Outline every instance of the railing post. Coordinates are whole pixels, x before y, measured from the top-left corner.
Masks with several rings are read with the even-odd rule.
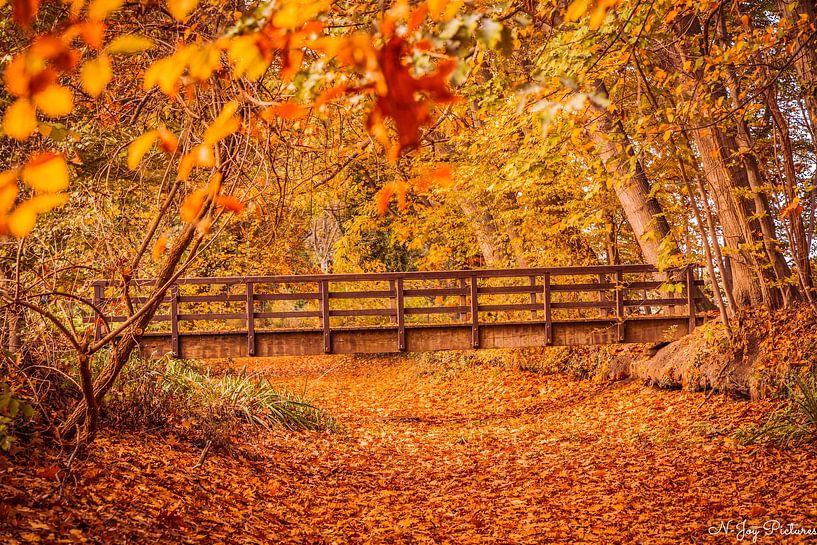
[[[180,359],[181,357],[179,338],[178,308],[179,288],[177,284],[173,284],[170,289],[170,306],[171,328],[171,350],[174,357]]]
[[[393,295],[389,297],[390,301],[390,307],[395,310],[395,314],[389,316],[389,323],[396,323],[396,296],[397,295]],[[392,293],[396,294],[396,283],[395,280],[389,280],[389,288]],[[401,287],[402,285],[402,279],[401,281]],[[402,292],[402,286],[401,289]]]
[[[254,319],[255,315],[254,308],[254,286],[252,282],[246,282],[246,311],[247,333],[247,352],[249,356],[254,356],[256,351],[255,338],[255,328]]]
[[[404,303],[403,282],[403,278],[398,278],[395,283],[396,309],[396,317],[398,329],[398,350],[402,352],[406,350],[405,320],[404,319]]]
[[[102,300],[104,296],[104,287],[100,284],[95,284],[94,289],[93,302],[95,307],[101,311],[102,304]],[[94,338],[95,342],[101,340],[102,334],[102,325],[105,317],[100,314],[95,315],[93,322],[94,324]]]
[[[324,353],[328,354],[331,353],[330,317],[329,296],[329,284],[328,280],[321,280],[320,283],[321,311],[322,327],[324,343]]]
[[[696,314],[695,291],[694,289],[695,285],[694,270],[692,266],[688,266],[686,270],[686,290],[689,320],[688,329],[688,333],[690,333],[696,328]]]
[[[624,310],[623,287],[623,275],[620,269],[615,272],[616,309],[617,331],[617,336],[618,342],[623,342],[625,337],[624,334]]]
[[[467,303],[466,288],[467,288],[466,279],[464,276],[459,279],[459,285],[461,294],[459,297],[459,307],[465,307]],[[460,312],[460,321],[466,321],[467,317],[467,312]]]
[[[552,326],[551,301],[551,276],[549,272],[545,272],[543,279],[544,288],[543,291],[544,307],[545,329],[545,345],[547,346],[552,345],[553,341]]]
[[[473,273],[470,277],[471,281],[470,290],[470,307],[472,331],[472,347],[476,349],[480,346],[479,338],[478,297],[478,292],[477,275]]]
[[[608,298],[604,291],[600,287],[598,291],[598,301],[601,303],[607,302]],[[609,309],[604,307],[600,305],[599,312],[599,317],[605,317],[609,316]],[[599,284],[605,283],[606,277],[604,274],[598,274],[598,280]]]
[[[530,294],[530,303],[532,307],[536,305],[536,295],[535,288],[536,276],[530,276],[529,280],[531,288]],[[531,319],[536,321],[537,315],[537,311],[534,307],[531,311]]]

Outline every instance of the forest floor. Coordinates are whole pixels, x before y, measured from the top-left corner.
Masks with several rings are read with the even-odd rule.
[[[250,370],[263,372],[276,384],[302,392],[337,419],[341,430],[331,433],[272,431],[241,441],[232,453],[212,452],[197,469],[201,451],[174,435],[105,431],[75,466],[59,497],[55,493],[54,454],[39,452],[0,463],[0,543],[32,543],[479,543],[724,543],[753,542],[750,527],[773,519],[806,527],[817,527],[817,453],[742,446],[731,437],[736,428],[759,419],[770,405],[686,392],[651,389],[636,383],[598,383],[442,358],[438,359],[328,357],[254,360]],[[760,533],[757,543],[789,543],[795,537]],[[709,528],[731,520],[730,534],[710,535]]]

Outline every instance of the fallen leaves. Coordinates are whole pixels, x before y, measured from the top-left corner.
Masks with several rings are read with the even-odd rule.
[[[184,542],[245,542],[316,543],[398,542],[427,543],[612,543],[708,541],[707,528],[717,520],[778,518],[805,525],[813,522],[817,459],[813,452],[789,458],[774,450],[753,450],[734,444],[727,435],[706,436],[704,427],[728,428],[758,418],[767,405],[714,397],[702,407],[703,394],[650,389],[634,383],[610,386],[553,375],[545,376],[445,356],[429,359],[328,356],[245,360],[221,365],[213,372],[262,372],[276,385],[306,391],[316,404],[337,417],[346,430],[336,434],[272,431],[238,439],[231,454],[212,452],[203,466],[193,471],[202,451],[168,435],[105,431],[75,467],[60,499],[47,504],[35,500],[53,487],[53,459],[39,450],[0,470],[0,486],[8,486],[12,514],[0,516],[0,529],[19,539],[24,532],[41,541],[56,541],[55,528],[73,541],[118,542],[125,535],[129,543]]]

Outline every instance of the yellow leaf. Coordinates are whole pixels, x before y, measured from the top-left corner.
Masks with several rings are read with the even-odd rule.
[[[152,48],[156,45],[151,38],[139,35],[132,34],[128,35],[119,36],[109,43],[106,49],[109,53],[116,55],[125,55],[138,53]]]
[[[23,140],[27,138],[36,130],[37,126],[36,112],[34,107],[28,99],[20,98],[10,105],[6,110],[3,121],[3,129],[6,135],[19,140]]]
[[[568,22],[572,22],[577,21],[585,14],[589,6],[589,0],[574,0],[568,7],[566,12],[565,17]]]
[[[238,108],[238,103],[235,101],[229,101],[223,108],[219,115],[203,134],[203,139],[206,144],[214,144],[238,130],[240,126],[240,119],[234,115]]]
[[[16,183],[17,177],[16,173],[13,171],[7,171],[0,174],[0,215],[5,215],[11,210],[18,194],[18,188]]]
[[[331,6],[331,0],[287,0],[281,8],[277,11],[273,17],[273,24],[279,28],[294,29],[299,27],[312,19]]]
[[[32,230],[36,223],[37,214],[41,214],[63,205],[67,202],[68,198],[66,193],[43,195],[35,197],[18,205],[12,213],[8,216],[7,220],[9,232],[15,237],[20,238],[27,236]]]
[[[146,133],[138,137],[128,146],[127,157],[127,164],[129,169],[136,170],[136,169],[144,156],[150,149],[158,136],[158,131],[154,130]]]
[[[67,203],[68,199],[68,195],[65,193],[51,193],[36,196],[23,203],[21,203],[33,208],[36,213],[40,214],[48,212]]]
[[[112,78],[112,71],[110,61],[107,55],[102,54],[94,59],[86,61],[81,68],[80,72],[80,76],[83,89],[92,97],[98,97],[104,90]]]
[[[466,0],[455,0],[447,5],[444,11],[442,16],[441,21],[446,22],[455,17],[464,4]]]
[[[189,73],[191,77],[197,80],[202,81],[209,79],[213,72],[220,67],[220,51],[213,43],[199,47],[190,57],[189,64]]]
[[[161,91],[168,96],[172,97],[176,95],[179,81],[187,66],[188,60],[195,50],[195,46],[182,46],[172,55],[156,61],[149,67],[145,74],[143,86],[146,91],[158,85]]]
[[[21,176],[23,181],[36,192],[53,193],[67,189],[69,184],[69,173],[67,164],[64,155],[49,152],[45,152],[35,156],[26,163],[22,170]]]
[[[430,17],[435,21],[439,20],[449,0],[427,0],[427,3]]]
[[[182,21],[198,6],[198,0],[168,0],[167,4],[168,10],[173,17],[178,21]]]
[[[36,221],[36,213],[33,208],[24,203],[19,206],[9,215],[7,220],[9,232],[16,238],[22,238],[26,236],[32,231]]]
[[[591,29],[595,30],[599,28],[603,22],[606,16],[607,12],[607,8],[603,5],[599,5],[594,8],[591,14],[588,24]]]
[[[233,77],[236,79],[245,76],[252,81],[259,79],[266,71],[270,64],[270,58],[264,57],[258,47],[258,37],[254,35],[246,35],[234,38],[230,40],[228,48],[228,59],[233,65]]]
[[[168,237],[166,234],[162,234],[157,240],[153,247],[152,252],[152,257],[154,261],[158,261],[166,249],[168,241]]]
[[[46,116],[53,117],[59,117],[67,115],[73,110],[73,92],[68,88],[60,85],[52,84],[42,91],[33,96],[34,103]]]
[[[105,19],[110,13],[120,8],[123,3],[123,0],[92,0],[88,9],[88,20],[97,21]]]

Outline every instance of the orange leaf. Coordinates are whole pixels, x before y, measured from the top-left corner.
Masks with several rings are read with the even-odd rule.
[[[291,102],[285,102],[265,109],[261,114],[261,117],[269,122],[275,117],[291,120],[302,118],[308,113],[308,108]]]
[[[159,134],[155,129],[146,133],[133,140],[128,147],[127,154],[127,165],[130,170],[136,170],[136,169],[146,153],[150,150]]]
[[[178,149],[178,137],[164,126],[162,125],[157,130],[161,148],[167,153],[172,154]]]
[[[80,70],[80,76],[83,89],[92,97],[98,97],[104,90],[112,78],[112,70],[110,60],[107,55],[102,54],[93,59],[89,60],[85,62]]]
[[[123,3],[123,0],[92,0],[88,8],[88,19],[92,21],[100,21],[104,19],[112,12],[120,8]]]
[[[188,223],[193,222],[198,216],[201,211],[205,201],[205,193],[197,190],[189,194],[184,200],[180,209],[180,216],[183,222]]]
[[[221,195],[215,198],[215,204],[229,211],[237,214],[244,210],[245,206],[239,199],[233,196],[225,195]]]
[[[386,184],[379,190],[375,196],[378,214],[385,215],[389,207],[391,199],[394,194],[394,187],[390,184]]]
[[[168,0],[167,5],[168,10],[176,21],[184,21],[187,17],[197,6],[199,2],[198,0]]]
[[[39,9],[40,0],[13,0],[12,4],[13,16],[15,22],[19,25],[27,29],[36,17]]]
[[[3,120],[3,130],[7,136],[20,140],[24,140],[34,133],[37,127],[36,111],[31,102],[25,98],[19,98],[7,108]]]
[[[348,89],[346,85],[338,85],[329,88],[323,91],[316,99],[314,103],[317,108],[333,100],[342,96],[346,93]]]
[[[7,218],[8,230],[14,237],[21,238],[27,236],[33,229],[36,223],[37,214],[45,213],[66,203],[68,198],[63,192],[58,194],[50,194],[37,196],[20,204],[15,209]]]
[[[167,247],[168,241],[168,237],[166,234],[162,234],[156,241],[152,249],[152,257],[154,261],[158,261],[165,251]]]
[[[214,144],[235,132],[240,128],[240,118],[234,115],[239,107],[237,101],[229,101],[223,108],[219,115],[204,133],[203,139],[206,144]]]
[[[55,84],[53,84],[33,96],[34,105],[46,115],[50,117],[59,117],[67,115],[73,110],[73,94],[69,88]]]
[[[36,192],[53,193],[67,189],[69,185],[69,173],[67,164],[64,155],[50,152],[44,152],[35,156],[26,163],[22,170],[21,175],[23,181]]]
[[[105,22],[97,21],[91,21],[82,24],[80,28],[80,34],[83,40],[90,47],[97,50],[102,47],[106,28]]]

